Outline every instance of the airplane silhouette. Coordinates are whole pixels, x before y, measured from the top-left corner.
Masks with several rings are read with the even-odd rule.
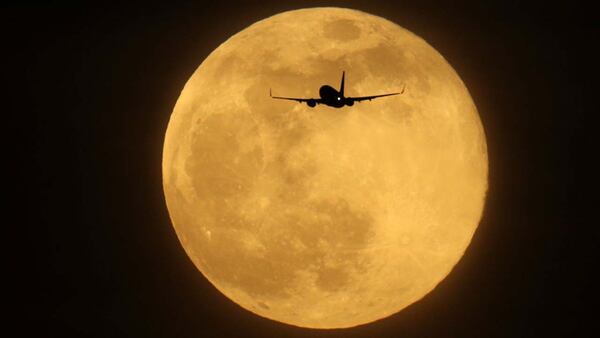
[[[328,85],[324,85],[320,87],[319,92],[320,98],[297,98],[273,96],[270,88],[270,97],[274,99],[290,100],[305,103],[310,107],[314,107],[318,104],[325,104],[325,105],[337,108],[341,108],[345,106],[352,106],[356,102],[360,102],[366,100],[370,101],[376,98],[401,94],[405,91],[405,87],[400,91],[401,92],[369,96],[357,97],[344,97],[344,84],[345,72],[343,72],[339,91]]]

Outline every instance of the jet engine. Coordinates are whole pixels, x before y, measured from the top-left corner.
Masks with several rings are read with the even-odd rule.
[[[349,106],[353,106],[354,104],[354,100],[346,99],[345,102],[346,105]]]
[[[312,108],[316,106],[316,101],[311,99],[311,100],[306,101],[306,104],[310,107]]]

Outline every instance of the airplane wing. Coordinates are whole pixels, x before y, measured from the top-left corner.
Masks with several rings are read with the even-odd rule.
[[[289,100],[296,101],[302,103],[313,102],[318,103],[316,104],[322,103],[320,99],[304,98],[299,98],[283,97],[271,96],[271,98],[276,99]]]
[[[309,102],[317,104],[323,103],[321,101],[321,99],[307,98],[298,98],[286,97],[272,96],[271,89],[270,91],[270,97],[276,99],[289,100],[296,101],[300,103],[309,103]]]
[[[376,98],[388,96],[397,95],[404,93],[405,89],[405,87],[403,87],[403,88],[400,92],[394,93],[385,94],[369,96],[357,97],[348,97],[345,99],[350,100],[351,100],[355,102],[359,102],[367,100],[369,100],[369,101]]]

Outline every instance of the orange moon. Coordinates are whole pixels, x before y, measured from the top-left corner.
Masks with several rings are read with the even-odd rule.
[[[488,181],[488,162],[484,129],[467,88],[447,61],[423,39],[386,19],[355,10],[336,8],[314,8],[285,12],[252,24],[220,45],[202,63],[187,82],[173,110],[166,133],[163,156],[163,186],[170,217],[183,248],[201,273],[225,296],[255,314],[292,325],[315,328],[344,328],[367,323],[392,315],[425,296],[449,274],[466,250],[482,216]],[[406,85],[406,93],[338,109],[325,106],[310,107],[293,102],[270,99],[269,88],[278,96],[317,97],[319,85],[330,84],[337,88],[342,70],[346,70],[346,96],[360,96],[394,92]]]

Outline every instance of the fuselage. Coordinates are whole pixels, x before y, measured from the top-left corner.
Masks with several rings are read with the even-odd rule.
[[[319,92],[320,98],[321,96],[322,103],[332,107],[340,108],[346,105],[352,105],[354,102],[350,100],[346,100],[346,99],[342,93],[332,87],[328,85],[324,85],[320,87]]]

